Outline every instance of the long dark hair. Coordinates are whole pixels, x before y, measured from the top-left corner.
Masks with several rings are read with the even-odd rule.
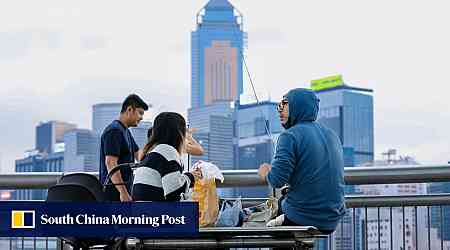
[[[183,144],[186,132],[186,123],[184,118],[180,114],[173,112],[162,112],[155,118],[153,126],[148,134],[150,134],[148,143],[144,146],[143,151],[143,157],[155,146],[159,144],[167,144],[173,147],[181,153],[182,144]]]

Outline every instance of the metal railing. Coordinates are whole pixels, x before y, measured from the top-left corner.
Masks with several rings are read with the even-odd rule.
[[[345,181],[347,185],[380,184],[413,183],[422,183],[443,182],[450,181],[450,165],[407,165],[405,166],[388,166],[366,167],[357,167],[345,168]],[[69,173],[55,172],[25,173],[0,174],[0,189],[46,189],[55,184],[62,175]],[[257,170],[222,170],[225,179],[224,183],[218,183],[218,187],[238,187],[263,186],[268,185],[257,176]],[[98,172],[90,172],[88,173],[98,177]]]
[[[346,203],[348,210],[348,215],[341,222],[336,231],[324,244],[330,249],[405,249],[413,244],[413,249],[447,249],[447,242],[442,237],[447,229],[444,225],[445,220],[444,215],[450,214],[450,198],[450,194],[426,194],[428,195],[376,196],[346,195]],[[345,182],[349,185],[382,184],[419,183],[450,182],[450,165],[409,165],[407,166],[357,167],[345,169]],[[28,173],[0,174],[0,189],[46,189],[55,184],[64,173]],[[224,170],[225,183],[218,183],[218,187],[238,187],[263,186],[268,185],[257,176],[257,170]],[[245,199],[243,205],[250,205],[264,201],[261,199]],[[420,234],[418,225],[423,225],[425,229]],[[21,242],[17,243],[18,250],[23,242],[23,237]],[[89,173],[95,175],[98,173]],[[420,222],[423,218],[427,218]]]

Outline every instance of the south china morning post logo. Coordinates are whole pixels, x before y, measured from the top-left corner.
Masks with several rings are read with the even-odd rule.
[[[149,203],[114,204],[92,203],[62,203],[40,202],[2,202],[0,206],[0,224],[0,237],[64,237],[68,236],[87,237],[129,237],[142,237],[159,235],[164,236],[189,237],[198,235],[199,231],[198,224],[198,204],[194,203],[184,202],[170,204],[153,202]]]
[[[14,229],[34,229],[35,227],[35,211],[33,210],[12,210],[11,213],[11,228]]]

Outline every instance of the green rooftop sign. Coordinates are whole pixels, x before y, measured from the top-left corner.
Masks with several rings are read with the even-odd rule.
[[[334,75],[336,76],[332,76],[319,79],[311,81],[311,89],[315,91],[317,91],[334,87],[339,86],[344,84],[342,77],[342,75]]]

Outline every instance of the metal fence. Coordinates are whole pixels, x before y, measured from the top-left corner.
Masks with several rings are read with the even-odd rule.
[[[444,216],[450,216],[450,194],[427,194],[423,195],[395,195],[391,196],[379,195],[375,196],[361,195],[346,195],[347,214],[336,230],[328,239],[316,243],[316,249],[363,249],[367,250],[378,249],[450,249],[450,242],[445,239],[444,235],[450,234],[447,230],[447,223],[450,219]],[[450,182],[450,165],[412,166],[407,166],[357,167],[345,169],[345,182],[349,185],[384,184],[419,183]],[[4,174],[0,175],[0,189],[46,189],[57,182],[63,173],[55,173],[26,173]],[[55,249],[58,243],[55,238],[0,238],[0,249]],[[257,170],[229,170],[223,172],[225,179],[225,183],[218,183],[218,187],[255,186],[262,186],[267,185],[257,176]],[[261,201],[261,199],[246,199],[243,205],[250,205]],[[450,221],[448,227],[450,232]]]

